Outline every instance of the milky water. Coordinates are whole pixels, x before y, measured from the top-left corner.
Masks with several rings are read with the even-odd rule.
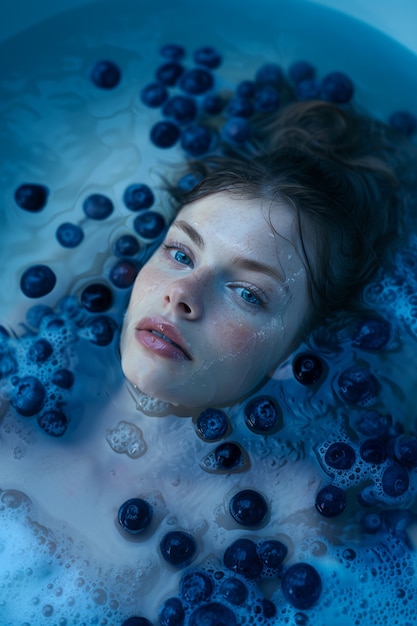
[[[161,175],[185,158],[179,147],[162,151],[149,143],[149,126],[160,119],[160,112],[143,107],[138,93],[153,77],[161,44],[174,42],[186,45],[190,66],[192,50],[205,43],[218,47],[225,60],[215,73],[218,90],[232,89],[240,80],[249,79],[264,61],[277,61],[284,67],[303,57],[316,65],[320,74],[336,69],[348,71],[356,85],[355,100],[383,118],[398,107],[417,111],[413,78],[416,62],[411,55],[369,29],[329,11],[285,2],[271,15],[271,3],[248,11],[244,18],[237,4],[196,8],[186,3],[174,9],[157,2],[143,10],[128,2],[118,2],[117,13],[109,2],[56,18],[2,45],[7,65],[3,80],[1,141],[6,158],[0,171],[3,206],[0,257],[2,266],[1,323],[22,338],[11,341],[22,373],[38,376],[48,389],[47,407],[62,406],[70,419],[66,433],[57,439],[44,434],[34,417],[23,417],[7,406],[12,382],[1,379],[0,432],[0,621],[2,625],[87,624],[118,625],[131,616],[142,616],[157,624],[159,609],[168,598],[177,596],[184,571],[206,570],[214,587],[209,602],[218,602],[234,613],[239,624],[364,624],[414,624],[417,618],[416,575],[416,468],[407,466],[408,489],[393,497],[383,491],[383,476],[395,460],[395,452],[379,463],[364,462],[359,447],[371,436],[382,435],[372,411],[379,411],[387,440],[416,431],[415,370],[417,332],[415,303],[417,243],[413,238],[397,252],[393,268],[381,273],[364,292],[364,303],[389,321],[389,336],[381,349],[371,349],[356,339],[359,318],[344,316],[331,327],[319,329],[301,349],[315,352],[324,362],[324,373],[318,384],[304,387],[293,376],[291,357],[255,395],[272,397],[279,407],[279,428],[269,437],[250,430],[245,419],[245,402],[225,409],[229,426],[222,440],[209,443],[197,433],[197,415],[156,417],[143,414],[144,401],[125,385],[120,370],[116,336],[109,346],[94,345],[76,315],[90,319],[84,310],[72,309],[61,299],[69,293],[78,298],[86,284],[106,282],[116,260],[111,248],[118,236],[131,232],[134,215],[122,204],[125,187],[138,182],[151,185],[157,198],[153,209],[170,219],[169,199],[158,189]],[[304,609],[293,605],[282,592],[281,572],[265,572],[258,582],[239,575],[250,595],[240,607],[229,603],[221,591],[221,581],[232,574],[222,563],[226,549],[242,536],[257,542],[277,538],[288,548],[283,571],[296,563],[309,562],[321,576],[322,592],[316,603]],[[47,263],[59,277],[55,289],[41,300],[65,323],[60,331],[41,324],[37,334],[54,344],[54,365],[30,366],[25,356],[33,342],[25,313],[34,303],[19,291],[21,273],[34,263]],[[243,527],[230,515],[229,502],[242,489],[255,489],[267,500],[267,518],[254,528]],[[191,534],[197,545],[196,557],[186,569],[165,563],[159,545],[166,533],[175,529]],[[144,533],[133,539],[117,524],[118,509],[127,499],[141,497],[153,506],[153,520]],[[341,390],[340,375],[353,367],[373,373],[377,392],[352,403]],[[46,184],[50,191],[46,207],[39,213],[25,212],[14,203],[14,190],[25,181]],[[316,493],[329,483],[346,491],[347,508],[335,518],[324,518],[315,508]],[[91,66],[99,59],[112,59],[122,70],[122,81],[115,90],[100,90],[88,79]],[[86,218],[81,205],[90,193],[103,193],[112,199],[116,210],[103,223]],[[234,471],[216,470],[213,451],[222,441],[236,442],[243,450],[243,461]],[[62,248],[55,239],[55,230],[65,220],[81,225],[86,238],[76,250]],[[326,453],[333,442],[348,443],[356,455],[348,470],[336,470],[326,463]],[[70,368],[75,374],[74,387],[68,391],[51,387],[52,368]],[[107,314],[120,322],[128,290],[114,288],[115,300]],[[139,238],[143,260],[151,253],[147,241]],[[274,603],[275,615],[269,614],[261,600],[266,597]],[[184,601],[187,619],[197,607]],[[352,58],[352,40],[358,54]]]

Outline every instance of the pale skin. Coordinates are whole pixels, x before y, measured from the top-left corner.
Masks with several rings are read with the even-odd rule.
[[[183,207],[170,229],[164,243],[139,273],[135,283],[125,318],[121,340],[122,368],[127,379],[145,393],[175,405],[194,407],[218,406],[235,402],[257,387],[295,348],[311,312],[307,274],[296,227],[294,210],[285,203],[248,199],[230,191],[210,195]]]

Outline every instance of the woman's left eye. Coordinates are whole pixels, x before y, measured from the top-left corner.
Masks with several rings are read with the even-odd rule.
[[[177,250],[172,253],[173,257],[177,262],[188,266],[192,264],[192,260],[190,258],[186,253],[181,250]]]

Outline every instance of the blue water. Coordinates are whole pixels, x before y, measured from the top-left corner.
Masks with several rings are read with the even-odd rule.
[[[65,435],[56,439],[44,433],[34,417],[25,417],[8,408],[11,380],[2,378],[0,414],[0,514],[0,622],[5,625],[84,624],[118,625],[132,615],[144,616],[156,625],[158,612],[166,600],[182,593],[187,623],[195,623],[195,612],[210,603],[219,603],[242,624],[329,624],[336,620],[342,625],[412,624],[416,622],[416,467],[406,467],[409,486],[401,494],[387,495],[383,485],[400,443],[416,432],[415,394],[416,318],[416,242],[414,237],[396,253],[394,265],[381,272],[364,292],[364,303],[387,321],[387,337],[375,347],[361,340],[358,326],[362,317],[340,315],[331,326],[317,330],[298,351],[312,351],[324,362],[324,374],[317,385],[303,386],[294,377],[290,358],[278,371],[276,377],[255,394],[274,398],[282,415],[280,430],[268,437],[252,431],[245,422],[244,403],[225,409],[230,426],[224,440],[238,442],[245,454],[244,472],[206,471],[217,443],[205,442],[196,432],[197,415],[150,417],[142,412],[124,384],[118,363],[117,338],[104,347],[92,342],[87,321],[95,316],[62,299],[69,293],[77,299],[90,282],[106,282],[117,260],[112,247],[119,236],[133,232],[134,215],[123,203],[123,193],[131,183],[147,183],[155,193],[154,209],[168,221],[172,216],[168,197],[159,189],[160,175],[185,159],[179,146],[163,151],[149,142],[149,128],[162,117],[159,110],[146,108],[139,99],[140,90],[153,79],[162,43],[179,42],[187,48],[186,65],[192,66],[192,52],[200,45],[213,45],[222,53],[223,63],[215,72],[217,90],[229,92],[266,62],[278,62],[285,70],[294,60],[310,59],[321,77],[334,69],[348,72],[355,84],[355,102],[383,119],[399,107],[417,112],[416,59],[411,53],[366,26],[326,9],[293,3],[264,3],[243,15],[237,3],[196,7],[191,2],[172,7],[156,2],[141,11],[133,1],[117,3],[104,2],[58,17],[23,33],[1,45],[7,64],[2,81],[2,142],[4,157],[0,170],[2,202],[0,259],[2,266],[1,323],[20,338],[7,340],[17,355],[21,374],[36,374],[50,391],[52,367],[28,366],[25,360],[36,334],[53,342],[58,366],[76,372],[74,387],[48,396],[48,408],[61,405],[70,419]],[[227,600],[220,585],[232,572],[222,563],[226,549],[241,537],[259,543],[276,538],[287,548],[283,571],[264,571],[259,582],[238,573],[249,597],[239,606]],[[35,302],[22,294],[19,283],[22,272],[35,263],[46,263],[57,275],[57,286],[38,302],[50,306],[63,324],[60,330],[28,323],[26,315]],[[283,592],[286,571],[298,563],[309,563],[318,572],[322,587],[319,599],[306,608],[294,605]],[[254,529],[243,528],[230,517],[229,502],[238,491],[250,488],[263,493],[269,510],[266,520]],[[131,497],[143,497],[154,506],[154,519],[145,534],[134,541],[117,526],[117,507]],[[198,547],[190,567],[181,570],[165,563],[158,544],[173,529],[191,534]],[[24,212],[14,201],[14,191],[25,181],[49,186],[48,203],[40,213]],[[343,394],[339,377],[353,368],[370,373],[377,382],[375,393],[352,399]],[[335,518],[322,517],[314,506],[318,491],[330,484],[346,491],[347,509]],[[111,90],[98,89],[88,77],[93,63],[110,58],[122,69],[121,85]],[[180,577],[191,570],[205,571],[211,583],[210,595],[195,602],[185,600]],[[113,201],[114,211],[105,221],[86,218],[82,203],[92,193],[103,193]],[[377,464],[364,461],[359,451],[364,440],[376,437],[392,442],[388,458]],[[68,220],[82,227],[85,240],[75,249],[62,248],[54,238],[57,227]],[[347,470],[330,467],[325,454],[334,442],[343,442],[354,451],[354,460]],[[115,301],[105,314],[119,322],[128,290],[112,287]],[[142,261],[152,252],[152,242],[139,237]]]

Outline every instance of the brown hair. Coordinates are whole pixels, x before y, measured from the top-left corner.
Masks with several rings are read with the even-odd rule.
[[[348,306],[361,288],[370,278],[380,263],[387,244],[399,231],[399,210],[398,183],[396,174],[399,158],[398,137],[391,137],[391,130],[383,124],[353,111],[320,101],[292,103],[273,116],[254,122],[251,140],[241,149],[221,141],[218,153],[190,163],[190,171],[200,180],[191,190],[185,190],[178,186],[171,186],[169,190],[181,206],[217,192],[237,192],[248,198],[286,201],[295,208],[299,232],[305,255],[312,300],[317,313],[320,317]],[[312,226],[315,237],[314,253],[309,252],[307,244],[307,232]]]

